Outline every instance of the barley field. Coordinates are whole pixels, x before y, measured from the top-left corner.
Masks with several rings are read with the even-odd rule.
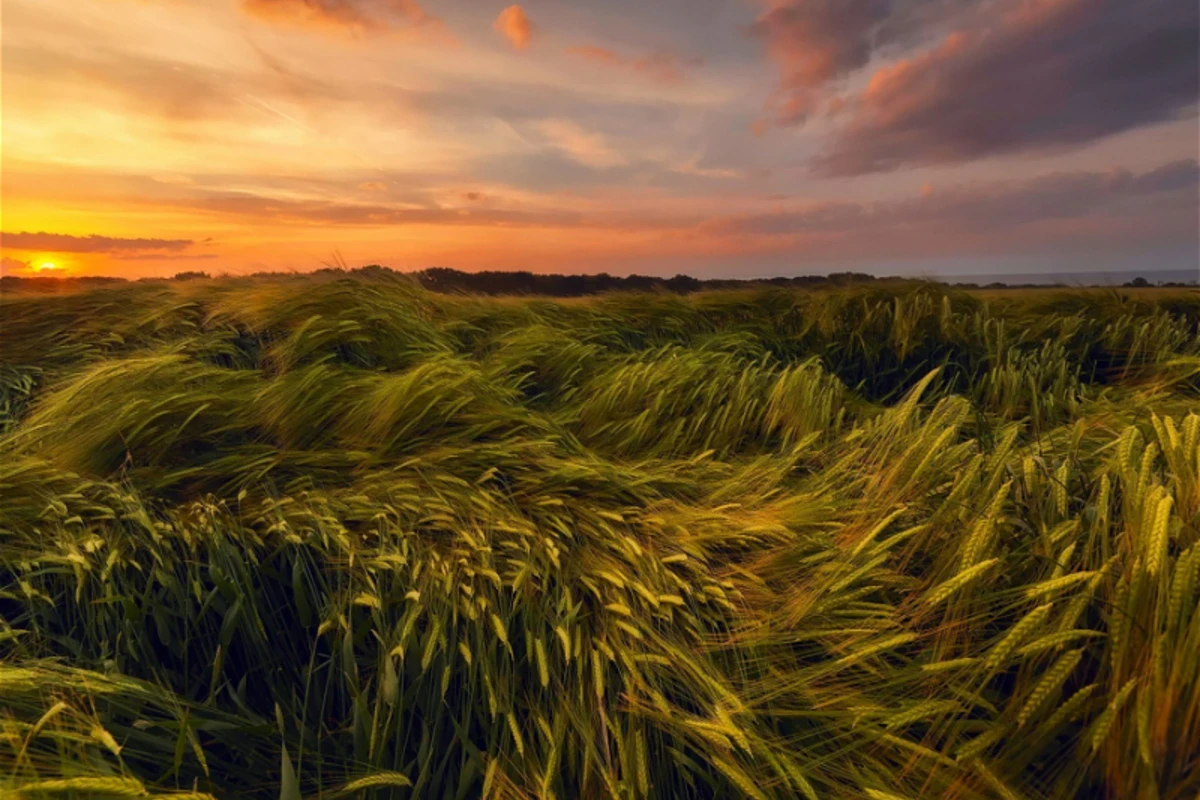
[[[924,283],[694,293],[621,293],[569,300],[438,295],[398,277],[324,276],[126,284],[51,295],[8,293],[0,302],[0,789],[3,797],[344,798],[867,798],[871,800],[1091,798],[1195,800],[1200,789],[1200,292],[1026,291],[974,295]]]

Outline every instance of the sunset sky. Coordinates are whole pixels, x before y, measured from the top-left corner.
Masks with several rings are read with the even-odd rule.
[[[750,277],[841,271],[948,275],[1196,268],[1200,228],[1199,5],[1192,0],[532,0],[517,5],[481,0],[0,0],[3,274],[26,276],[49,265],[68,273],[139,277],[195,270],[236,273],[378,263],[405,270],[427,267]]]

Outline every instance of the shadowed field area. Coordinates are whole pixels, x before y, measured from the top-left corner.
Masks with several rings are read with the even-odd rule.
[[[1194,800],[1200,775],[1200,293],[1191,290],[961,293],[931,284],[611,295],[569,300],[438,295],[396,276],[319,276],[119,285],[53,295],[7,295],[0,304],[0,790],[23,797],[458,798],[1116,798]]]

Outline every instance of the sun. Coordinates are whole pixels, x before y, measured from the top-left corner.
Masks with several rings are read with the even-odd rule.
[[[36,268],[36,272],[50,272],[55,271],[59,269],[57,265],[52,262],[44,262]]]

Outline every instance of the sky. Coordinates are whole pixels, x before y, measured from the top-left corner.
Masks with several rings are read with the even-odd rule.
[[[406,271],[431,267],[749,278],[842,271],[951,276],[1182,270],[1200,275],[1200,4],[1189,0],[531,0],[515,5],[484,0],[0,0],[0,269],[5,275],[76,274],[146,277],[196,270],[217,274],[382,264]]]

